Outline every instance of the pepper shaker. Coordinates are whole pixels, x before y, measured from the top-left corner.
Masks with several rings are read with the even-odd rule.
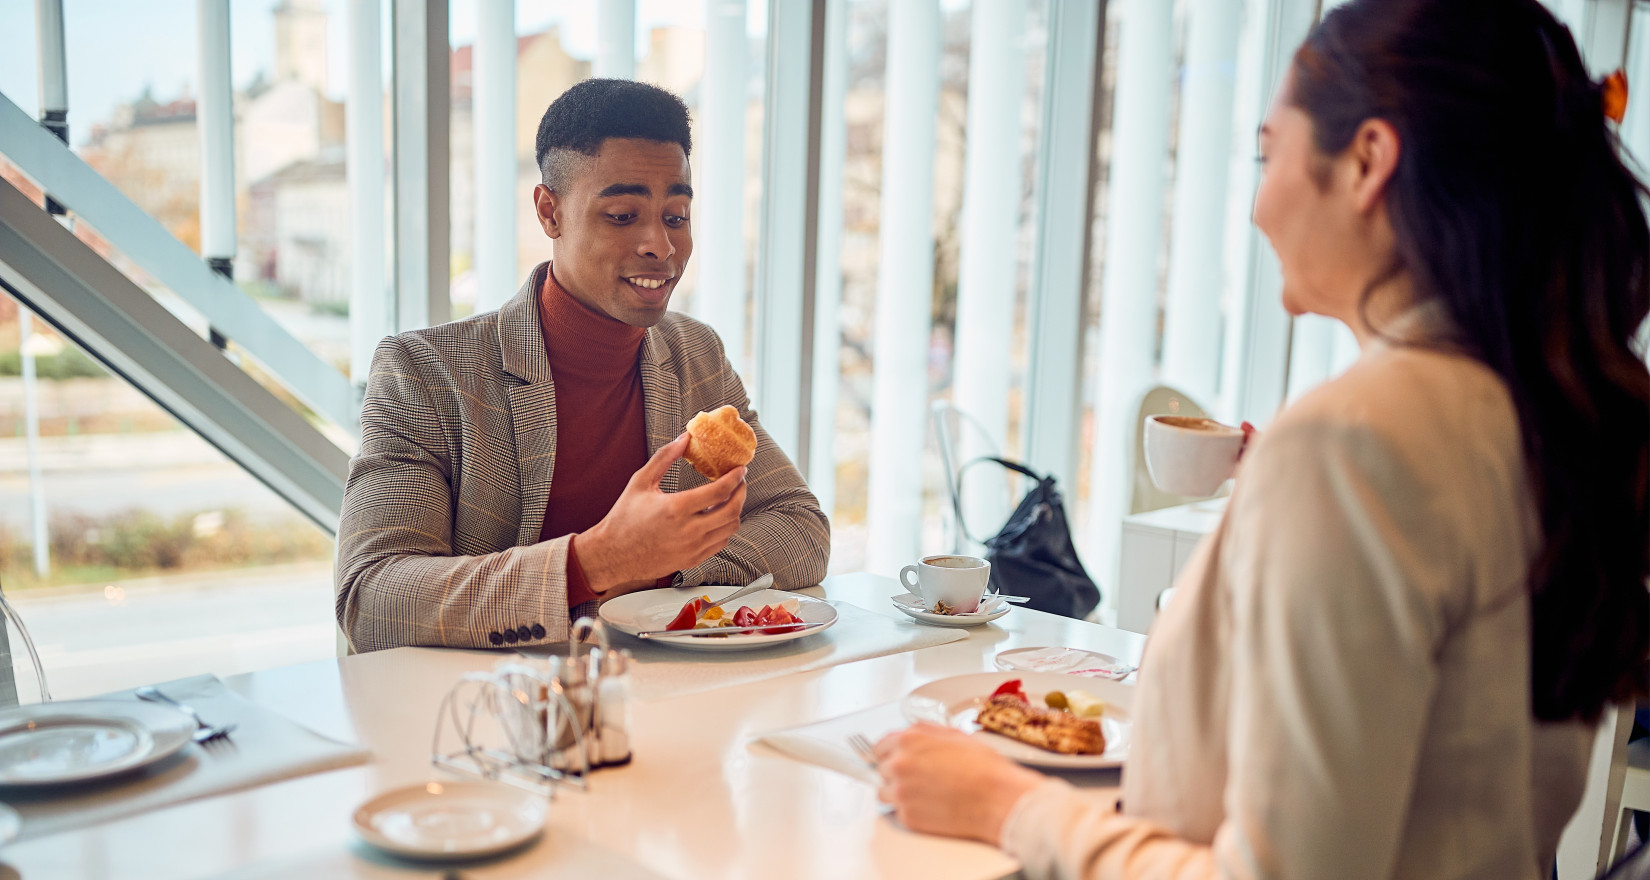
[[[631,758],[629,734],[630,716],[628,668],[631,660],[630,651],[609,649],[600,655],[600,666],[595,688],[594,741],[600,749],[600,766],[625,765]],[[597,658],[593,651],[592,657],[593,663]]]

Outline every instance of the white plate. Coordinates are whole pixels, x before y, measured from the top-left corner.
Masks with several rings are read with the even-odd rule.
[[[779,590],[761,590],[723,607],[730,615],[741,606],[758,610],[765,605],[776,605],[791,599],[799,601],[797,615],[804,623],[825,625],[808,630],[768,634],[758,633],[692,637],[688,636],[654,639],[648,643],[692,650],[731,651],[758,649],[818,634],[835,623],[838,616],[836,609],[827,602],[807,596]],[[644,631],[663,630],[690,599],[708,595],[713,602],[742,588],[731,586],[701,586],[696,588],[654,589],[626,594],[602,604],[598,613],[607,625],[630,635]]]
[[[951,627],[968,627],[977,626],[996,620],[1009,612],[1012,606],[1004,600],[988,598],[981,604],[981,609],[971,613],[946,615],[933,612],[927,609],[919,597],[909,593],[902,593],[891,598],[894,606],[907,615],[921,622],[933,625]]]
[[[543,832],[549,804],[547,798],[502,783],[434,781],[385,792],[359,806],[352,817],[356,830],[366,842],[397,855],[423,859],[455,860],[487,856],[517,847]]]
[[[1025,647],[1002,651],[995,656],[997,668],[1007,671],[1044,672],[1076,676],[1112,679],[1122,679],[1137,668],[1121,662],[1112,656],[1082,649],[1056,646],[1052,647]]]
[[[1127,756],[1132,726],[1129,711],[1133,694],[1132,687],[1114,681],[1035,672],[1000,672],[959,675],[933,681],[912,691],[901,704],[907,720],[942,723],[970,733],[1008,758],[1030,766],[1067,770],[1081,770],[1120,767]],[[1080,690],[1106,702],[1100,724],[1106,739],[1106,751],[1100,755],[1066,755],[1044,750],[980,728],[975,721],[977,713],[998,686],[1011,679],[1021,679],[1024,690],[1034,705],[1042,705],[1042,696],[1051,690]]]
[[[189,744],[196,727],[192,720],[177,710],[130,700],[102,700],[65,701],[16,707],[0,711],[0,787],[42,787],[89,781],[131,771],[168,757]]]

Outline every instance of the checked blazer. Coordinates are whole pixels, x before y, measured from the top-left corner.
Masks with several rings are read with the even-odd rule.
[[[555,390],[538,316],[537,292],[548,264],[540,264],[520,291],[496,312],[387,338],[376,348],[364,397],[360,451],[351,462],[341,516],[335,572],[337,623],[358,652],[405,646],[492,647],[501,633],[517,636],[510,643],[566,640],[571,620],[566,602],[567,537],[538,541],[556,469],[578,468],[580,462],[556,460],[557,433],[579,428],[557,422]],[[678,436],[694,414],[731,403],[756,432],[758,448],[747,472],[747,495],[739,529],[722,552],[678,576],[677,584],[744,583],[770,571],[781,589],[814,585],[825,576],[830,525],[797,470],[762,428],[714,330],[685,316],[670,312],[644,336],[639,357],[649,455]],[[660,484],[670,493],[710,482],[683,461],[677,461]],[[594,602],[576,610],[593,613]]]

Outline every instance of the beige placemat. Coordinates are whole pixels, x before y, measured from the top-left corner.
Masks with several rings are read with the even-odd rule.
[[[865,659],[941,645],[967,638],[961,629],[933,627],[883,616],[846,602],[832,601],[840,619],[828,629],[811,636],[753,650],[716,652],[670,647],[659,642],[639,640],[612,630],[613,646],[632,650],[635,662],[631,669],[631,693],[635,699],[649,701],[702,692]],[[525,655],[540,656],[565,650],[565,645],[520,650]]]
[[[191,744],[178,753],[133,774],[67,788],[50,790],[0,789],[0,799],[18,811],[22,818],[20,839],[34,838],[183,802],[318,772],[367,762],[368,750],[330,739],[305,728],[228,690],[215,676],[204,675],[156,685],[163,693],[191,706],[211,724],[235,723],[237,727],[226,741],[206,746]],[[136,699],[132,691],[120,691],[103,698]]]

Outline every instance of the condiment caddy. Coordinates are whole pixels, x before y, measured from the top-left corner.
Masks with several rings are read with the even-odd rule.
[[[582,617],[573,623],[567,656],[553,655],[544,662],[518,656],[501,661],[492,671],[467,673],[452,687],[439,708],[431,762],[444,769],[508,783],[549,795],[563,782],[584,789],[591,770],[626,764],[631,760],[629,680],[630,651],[611,648],[602,622]],[[457,748],[443,746],[456,741]]]

